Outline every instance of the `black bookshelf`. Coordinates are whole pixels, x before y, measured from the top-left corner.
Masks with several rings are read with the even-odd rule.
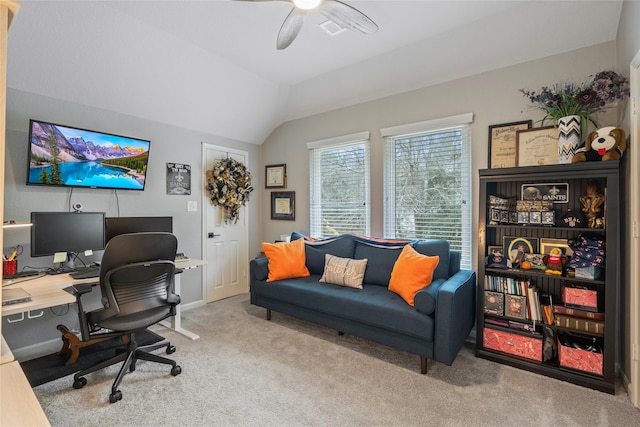
[[[476,356],[609,393],[615,394],[615,370],[618,329],[618,313],[620,289],[620,186],[618,161],[608,161],[479,170],[479,215],[477,318],[477,335]],[[528,279],[543,292],[552,295],[555,303],[561,302],[562,287],[570,283],[582,284],[604,295],[605,331],[603,337],[603,374],[599,375],[562,367],[555,360],[539,363],[483,347],[483,335],[485,323],[483,282],[486,274]],[[603,277],[597,280],[549,275],[541,271],[513,269],[508,270],[484,267],[488,246],[501,245],[505,235],[536,239],[546,238],[559,239],[570,239],[586,231],[600,234],[606,241],[606,268]],[[595,182],[601,191],[606,188],[604,208],[604,229],[579,227],[508,224],[490,224],[489,195],[507,198],[512,197],[520,199],[522,186],[526,184],[568,183],[568,204],[556,204],[556,224],[560,224],[559,219],[567,207],[578,212],[582,207],[579,197],[586,193],[586,185]],[[557,331],[562,328],[550,326]]]

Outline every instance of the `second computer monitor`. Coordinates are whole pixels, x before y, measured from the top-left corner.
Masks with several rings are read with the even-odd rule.
[[[173,232],[172,223],[174,219],[170,216],[151,216],[147,217],[107,217],[105,220],[105,233],[106,237],[105,241],[107,242],[112,238],[120,234],[144,232]]]

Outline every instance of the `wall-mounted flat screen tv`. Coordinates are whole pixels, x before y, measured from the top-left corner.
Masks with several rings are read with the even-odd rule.
[[[144,190],[146,180],[150,141],[34,120],[30,120],[27,185],[45,185],[134,190]]]

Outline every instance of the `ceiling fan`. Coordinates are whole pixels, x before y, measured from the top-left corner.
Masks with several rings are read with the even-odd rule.
[[[378,28],[377,24],[360,11],[339,0],[238,0],[243,1],[263,2],[268,1],[285,1],[293,3],[293,8],[283,23],[279,32],[277,40],[277,49],[282,50],[286,48],[294,41],[301,29],[306,15],[309,12],[316,9],[334,23],[342,28],[366,34],[370,34],[376,32]]]

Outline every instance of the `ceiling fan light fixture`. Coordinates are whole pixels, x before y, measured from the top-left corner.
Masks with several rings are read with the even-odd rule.
[[[296,7],[301,8],[299,9],[310,10],[316,8],[323,1],[321,0],[293,0],[293,4],[294,3]]]

